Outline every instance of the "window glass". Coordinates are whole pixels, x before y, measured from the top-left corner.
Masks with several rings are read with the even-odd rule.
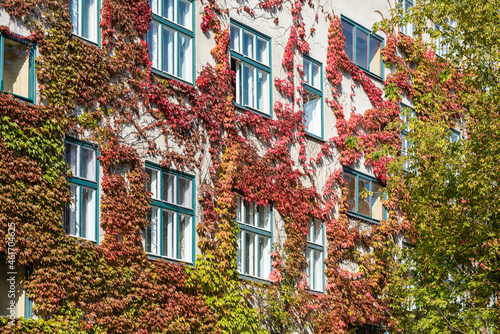
[[[268,206],[262,206],[246,202],[239,196],[236,201],[237,205],[236,220],[239,224],[240,228],[240,232],[238,238],[238,252],[237,257],[238,271],[242,274],[264,279],[268,279],[271,268],[271,260],[270,256],[271,248],[271,227],[272,221],[271,208]]]
[[[96,224],[98,223],[97,206],[97,191],[98,187],[97,182],[97,168],[96,149],[80,142],[74,142],[66,141],[65,146],[65,159],[70,171],[70,177],[68,177],[70,184],[70,189],[72,196],[71,203],[66,203],[63,214],[63,228],[66,233],[72,236],[84,238],[91,241],[96,241],[97,237]]]
[[[73,26],[73,34],[80,36],[93,43],[98,44],[99,14],[98,0],[70,0],[69,5],[71,19]]]
[[[4,62],[3,66],[4,70],[3,77],[3,91],[15,94],[29,99],[29,79],[30,57],[28,51],[28,45],[11,40],[7,38],[3,38],[4,42]]]
[[[370,216],[369,191],[370,193],[370,181],[367,180],[361,177],[358,177],[358,213],[368,216]]]
[[[152,63],[152,68],[156,70],[179,78],[188,82],[193,82],[193,39],[192,2],[187,0],[152,0],[151,5],[153,15],[153,19],[151,23],[151,27],[147,37]]]
[[[152,198],[159,198],[158,193],[159,195],[158,178],[158,172],[159,171],[148,168],[146,168],[146,172],[149,178],[148,182],[146,184],[146,189],[147,191],[152,193]]]
[[[248,107],[259,111],[266,114],[270,114],[270,81],[269,76],[270,72],[269,63],[269,40],[263,36],[250,31],[249,29],[238,26],[231,23],[230,28],[231,40],[230,44],[231,50],[231,70],[235,72],[236,76],[235,89],[235,102],[244,107]]]
[[[194,222],[193,183],[193,179],[174,171],[167,172],[158,167],[155,167],[151,164],[147,163],[146,172],[152,181],[146,186],[147,190],[153,193],[151,200],[152,204],[152,212],[158,212],[148,217],[154,229],[146,227],[143,235],[145,251],[151,255],[192,263],[194,259],[192,251]],[[154,196],[154,191],[156,185],[161,185],[161,199]],[[153,238],[156,243],[156,247],[151,246]]]
[[[349,211],[353,213],[359,214],[379,221],[384,219],[384,208],[382,203],[381,192],[382,186],[377,182],[371,179],[367,176],[365,177],[361,175],[361,173],[356,172],[350,173],[344,171],[344,177],[348,183],[348,187],[349,187],[347,196],[349,203]]]
[[[358,29],[359,30],[356,30],[356,62],[357,64],[365,69],[368,69],[368,34],[363,31]]]
[[[321,104],[322,100],[320,96],[316,94],[306,91],[306,95],[304,98],[304,124],[307,128],[306,131],[315,135],[321,136]]]
[[[353,59],[354,40],[353,35],[354,37],[354,26],[346,22],[342,22],[343,28],[343,33],[345,37],[345,49],[344,49],[349,59]]]
[[[379,220],[383,220],[383,210],[382,199],[380,195],[380,191],[381,187],[380,185],[376,183],[372,183],[372,193],[370,197],[371,197],[371,208],[372,218]]]

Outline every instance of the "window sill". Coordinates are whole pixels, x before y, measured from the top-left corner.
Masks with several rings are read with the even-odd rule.
[[[383,77],[376,74],[356,64],[356,66],[360,69],[367,75],[372,79],[373,79],[381,83],[385,82],[384,81]]]
[[[235,102],[233,102],[235,107],[241,110],[242,111],[250,111],[256,114],[265,118],[272,119],[272,114],[267,114],[260,111],[256,109],[246,106],[244,106]]]
[[[369,223],[377,225],[380,225],[381,220],[377,220],[361,214],[355,213],[351,211],[348,211],[347,214],[349,217],[362,220]]]
[[[99,41],[95,42],[88,39],[82,36],[72,33],[72,37],[77,38],[90,45],[92,45],[98,48],[100,48],[100,44]]]
[[[189,82],[183,79],[176,76],[151,67],[151,71],[153,74],[158,76],[162,78],[163,79],[172,79],[177,81],[183,84],[193,87],[195,86],[194,83]]]
[[[146,253],[148,260],[156,261],[161,262],[168,262],[173,264],[190,266],[194,266],[194,263],[192,262],[176,259],[174,259],[162,256],[156,255],[149,253],[146,252]]]
[[[77,240],[75,241],[82,242],[88,244],[98,245],[96,240],[84,238],[82,237],[69,234],[67,234],[68,236],[73,238]]]
[[[271,285],[271,282],[267,279],[260,278],[252,276],[239,273],[239,277],[242,279],[247,280],[253,282],[269,285]]]
[[[307,130],[305,130],[305,136],[309,138],[310,139],[321,142],[321,143],[325,143],[326,141],[322,136],[318,136],[311,133],[307,132]]]
[[[22,96],[9,92],[1,92],[4,94],[9,95],[15,98],[31,104],[35,104],[34,99],[29,98]]]

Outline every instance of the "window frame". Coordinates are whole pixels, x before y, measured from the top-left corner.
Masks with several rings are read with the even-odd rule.
[[[308,283],[310,291],[324,293],[325,291],[325,282],[326,284],[325,275],[325,262],[324,264],[325,256],[325,239],[326,229],[324,221],[313,217],[310,221],[310,225],[309,230],[307,237],[307,242],[306,251],[317,251],[321,252],[321,289],[317,289],[311,285]],[[313,231],[313,225],[315,221],[319,221],[321,225],[321,243],[319,244],[310,240],[312,239],[311,234],[312,229]],[[305,254],[306,260],[308,263],[307,273],[311,282],[314,282],[315,277],[311,277],[310,273],[315,271],[311,271],[309,265],[309,259],[306,252]]]
[[[380,55],[380,75],[370,71],[370,70],[365,68],[358,64],[357,59],[357,52],[356,54],[357,44],[356,31],[359,30],[365,33],[370,37],[374,37],[376,39],[380,41],[381,45],[380,47],[381,51],[385,46],[385,39],[377,34],[374,34],[368,29],[354,21],[341,14],[341,21],[342,27],[344,22],[353,26],[353,59],[348,59],[351,61],[359,68],[369,75],[383,82],[385,75],[385,68],[382,53]],[[371,49],[369,43],[370,39],[368,37],[367,50]]]
[[[233,25],[241,29],[240,32],[240,39],[242,44],[243,42],[242,36],[244,31],[247,31],[252,34],[265,40],[267,43],[268,60],[269,64],[267,65],[245,55],[231,48],[231,43],[229,46],[229,53],[230,63],[233,58],[242,63],[242,68],[244,64],[246,64],[264,72],[268,74],[268,86],[269,92],[268,91],[269,100],[268,102],[269,114],[261,110],[245,105],[244,97],[242,96],[243,105],[237,102],[237,87],[235,87],[234,105],[243,110],[250,110],[265,117],[272,118],[273,116],[272,93],[273,89],[272,78],[272,48],[271,37],[268,36],[248,26],[234,20],[230,18],[230,26]],[[257,84],[254,85],[257,87],[255,94],[256,98],[259,94]],[[236,76],[236,82],[239,80]],[[239,93],[243,95],[243,92]]]
[[[308,61],[312,64],[318,66],[320,75],[319,76],[320,84],[319,88],[314,86],[307,81],[303,81],[303,85],[305,92],[315,94],[319,96],[321,106],[320,111],[320,135],[315,134],[305,129],[306,135],[322,140],[324,139],[324,105],[323,100],[324,102],[323,95],[323,67],[322,63],[314,59],[307,55],[303,55],[303,64],[304,66],[304,61]],[[305,105],[304,100],[305,96],[303,96],[303,107],[304,117],[303,122],[305,127]],[[311,73],[307,73],[308,77],[311,77]],[[312,65],[311,67],[311,71],[312,73]],[[305,65],[304,70],[305,72]]]
[[[71,32],[73,36],[75,36],[84,41],[88,43],[96,46],[100,48],[102,44],[101,37],[101,32],[100,23],[102,18],[101,15],[101,11],[102,7],[101,0],[95,0],[97,8],[97,28],[96,33],[97,33],[96,37],[97,41],[93,41],[85,37],[78,33]],[[78,26],[81,27],[83,23],[86,19],[84,11],[82,10],[83,4],[83,0],[68,0],[71,1],[77,1],[79,6],[79,12],[82,15],[78,15]],[[74,28],[74,24],[71,20],[71,10],[69,6],[70,20]],[[71,6],[71,4],[68,5]]]
[[[163,259],[174,262],[183,263],[195,266],[196,236],[196,187],[195,176],[185,173],[167,168],[163,168],[158,164],[147,161],[145,163],[145,169],[155,170],[158,174],[157,184],[158,198],[150,197],[150,213],[155,207],[160,213],[157,224],[158,235],[157,239],[158,243],[158,249],[157,254],[146,251],[146,230],[152,226],[152,223],[144,228],[142,236],[144,243],[144,250],[150,259]],[[163,225],[163,210],[175,213],[175,245],[178,245],[179,235],[179,214],[190,216],[191,221],[190,225],[191,240],[190,255],[191,259],[179,259],[178,247],[175,248],[176,254],[174,258],[167,255],[162,255],[164,246],[162,237]],[[166,200],[162,199],[163,189],[163,172],[175,176],[175,203],[170,203]],[[191,208],[178,204],[179,198],[179,187],[178,178],[189,179],[191,188]],[[187,237],[186,241],[190,240]]]
[[[89,148],[95,151],[95,182],[88,180],[78,176],[67,177],[68,182],[79,187],[79,199],[81,199],[82,193],[82,187],[93,189],[95,192],[95,213],[94,240],[87,238],[81,237],[81,200],[79,200],[78,207],[79,235],[73,235],[68,233],[69,236],[89,241],[99,245],[99,190],[100,184],[99,167],[100,169],[99,160],[98,147],[91,143],[83,141],[70,137],[66,137],[64,142],[65,150],[65,160],[66,158],[66,144],[70,143],[79,147],[78,151],[79,157],[78,163],[81,163],[82,150],[81,147]],[[63,230],[65,226],[65,218],[63,213]],[[81,166],[77,167],[81,169]]]
[[[22,39],[13,35],[6,34],[4,33],[0,33],[0,92],[5,94],[9,94],[15,97],[28,102],[34,104],[36,100],[36,73],[35,62],[36,44],[32,42]],[[29,63],[28,94],[28,98],[14,93],[4,91],[4,61],[5,53],[4,42],[6,38],[13,41],[24,45],[29,46]]]
[[[146,42],[150,45],[150,35],[152,27],[152,23],[154,22],[158,23],[161,28],[161,36],[162,41],[160,50],[161,56],[160,58],[163,62],[165,49],[163,46],[163,26],[175,31],[175,37],[174,50],[175,56],[174,60],[175,74],[169,73],[160,69],[154,68],[151,62],[151,72],[157,75],[177,80],[191,86],[195,85],[196,72],[195,55],[195,50],[196,46],[195,39],[195,0],[184,0],[191,3],[191,30],[177,23],[179,20],[178,2],[182,0],[175,0],[175,9],[176,22],[172,21],[167,18],[154,13],[152,7],[151,0],[148,0],[152,13],[152,17],[150,29],[146,35]],[[178,35],[180,33],[190,38],[191,38],[191,78],[188,80],[184,79],[179,76],[179,66],[178,58],[179,60]],[[163,9],[163,2],[166,0],[158,0],[161,5],[161,12]],[[152,62],[151,46],[149,48],[150,61]],[[161,65],[163,68],[163,63]]]
[[[382,221],[371,217],[373,216],[370,206],[370,216],[359,213],[359,198],[358,181],[359,177],[371,182],[370,183],[370,192],[373,192],[373,184],[375,183],[380,186],[380,190],[383,189],[384,184],[376,178],[348,167],[343,166],[343,172],[342,174],[345,181],[345,174],[349,174],[355,176],[355,184],[356,186],[355,193],[356,211],[353,211],[349,208],[347,211],[348,215],[354,218],[362,219],[363,220],[375,224],[380,224],[380,222],[387,220],[387,212],[385,206],[382,205]],[[380,193],[380,200],[383,200],[382,193]]]
[[[269,205],[269,230],[248,224],[244,221],[246,216],[247,204],[254,205],[254,221],[259,221],[259,208],[260,206],[254,203],[245,201],[242,197],[238,196],[237,199],[237,210],[240,210],[240,203],[242,203],[240,214],[241,216],[241,223],[236,216],[234,220],[236,224],[239,228],[238,237],[237,262],[237,270],[241,278],[255,281],[269,283],[269,275],[272,270],[272,260],[270,255],[273,250],[273,232],[274,228],[273,224],[274,220],[273,213],[273,206],[271,202]],[[269,265],[267,277],[259,276],[260,272],[256,275],[251,275],[244,272],[246,265],[245,259],[246,233],[252,233],[260,238],[261,236],[269,238],[269,257],[267,261]],[[256,259],[258,259],[260,254],[260,249],[256,246]],[[254,269],[261,270],[257,264]]]

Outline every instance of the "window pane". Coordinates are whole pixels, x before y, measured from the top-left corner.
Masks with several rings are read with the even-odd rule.
[[[311,84],[316,88],[321,89],[321,85],[320,78],[321,80],[320,66],[316,65],[317,64],[312,64],[312,80]]]
[[[148,217],[148,218],[152,225],[146,227],[145,232],[145,242],[146,252],[156,255],[159,255],[158,233],[159,231],[159,218],[158,213],[159,209],[155,207],[151,207],[151,212]]]
[[[311,69],[311,62],[307,60],[304,59],[303,61],[304,71],[304,75],[303,79],[306,83],[311,84],[311,79],[310,75]]]
[[[239,27],[232,25],[230,27],[230,35],[231,39],[230,46],[232,50],[236,51],[241,53],[240,44],[240,31],[241,29]]]
[[[183,206],[190,207],[192,206],[192,197],[191,184],[191,180],[186,178],[178,177],[178,189],[179,193],[178,196],[179,202],[178,204]]]
[[[356,33],[356,64],[364,68],[364,69],[368,69],[368,34],[363,31],[357,28]]]
[[[360,177],[358,177],[358,213],[363,215],[370,216],[370,208],[369,197],[370,185],[370,181],[367,180]]]
[[[314,288],[312,284],[314,275],[313,266],[312,256],[313,250],[309,248],[307,248],[306,251],[307,271],[306,269],[307,278],[307,282],[310,288]]]
[[[82,6],[83,12],[82,23],[83,27],[82,36],[93,42],[97,43],[97,30],[98,26],[97,7],[97,0],[82,0]]]
[[[306,131],[317,136],[322,136],[321,129],[321,98],[319,95],[306,91],[307,95],[304,98],[304,125],[307,127]]]
[[[239,232],[238,235],[237,255],[237,269],[239,273],[243,273],[242,270],[243,267],[242,262],[242,240],[241,241],[242,236],[242,232]]]
[[[63,228],[65,233],[73,236],[77,236],[79,229],[79,215],[77,209],[79,205],[79,187],[76,185],[70,184],[71,197],[72,201],[71,203],[66,203],[65,208],[63,220]]]
[[[4,59],[3,92],[9,92],[29,99],[29,60],[28,45],[17,42],[4,37]]]
[[[79,169],[78,171],[79,162],[78,164],[79,156],[78,152],[79,146],[71,143],[66,143],[65,148],[66,146],[65,158],[66,156],[66,162],[71,168],[71,172],[73,176],[78,177],[79,175]]]
[[[162,226],[163,224],[162,233],[162,255],[171,258],[176,258],[175,249],[176,249],[175,242],[175,235],[176,237],[175,228],[175,213],[167,210],[162,210]]]
[[[372,188],[371,203],[371,217],[378,220],[383,220],[383,207],[380,195],[380,191],[381,187],[379,184],[375,183],[372,184],[373,190]]]
[[[353,61],[353,34],[354,26],[346,22],[342,22],[343,29],[343,33],[345,37],[345,51],[350,60]]]
[[[148,40],[150,51],[152,63],[152,67],[161,70],[160,58],[161,60],[160,35],[160,25],[152,20],[151,24],[151,28],[148,34]]]
[[[192,82],[192,58],[191,43],[192,39],[189,37],[179,33],[178,35],[179,39],[179,77],[187,81]]]
[[[192,23],[191,17],[192,19],[191,8],[191,2],[182,0],[179,0],[178,4],[179,6],[178,10],[179,14],[179,24],[191,30],[192,30]]]
[[[258,263],[259,269],[259,277],[265,279],[267,279],[269,275],[270,271],[270,238],[259,235],[259,259]]]
[[[175,75],[174,69],[175,67],[174,49],[175,37],[175,31],[167,28],[163,25],[163,43],[162,47],[163,51],[162,62],[162,70],[170,74]]]
[[[163,173],[162,196],[162,200],[167,202],[170,203],[176,204],[177,203],[175,199],[175,176],[171,174],[167,173]]]
[[[257,93],[258,103],[257,109],[267,114],[269,114],[269,107],[270,103],[269,96],[269,92],[268,73],[264,72],[260,70],[257,70],[258,74],[257,86],[258,95]]]
[[[268,41],[265,40],[261,38],[258,37],[256,38],[257,42],[257,60],[265,64],[269,64],[268,55]]]
[[[243,78],[243,97],[245,105],[250,107],[255,108],[255,102],[254,80],[255,80],[254,76],[254,72],[255,68],[252,66],[248,65],[244,63],[243,66],[244,71]]]
[[[241,62],[235,59],[236,58],[231,58],[231,70],[235,72],[235,99],[236,103],[243,105],[242,94],[242,66]]]
[[[242,198],[238,196],[237,198],[236,196],[236,206],[237,204],[236,213],[236,221],[242,223],[242,219],[243,213],[242,214],[243,207]]]
[[[370,36],[370,46],[369,59],[370,63],[369,67],[369,71],[375,74],[380,75],[381,75],[381,44],[382,44],[380,40],[372,36]]]
[[[255,234],[247,232],[245,234],[245,273],[249,275],[255,276],[256,272],[255,271],[255,246],[254,244]]]
[[[254,53],[253,49],[254,39],[254,35],[244,30],[243,33],[243,54],[253,59],[254,59]]]
[[[148,168],[146,168],[146,172],[149,178],[148,182],[146,184],[146,189],[147,191],[152,193],[152,198],[159,199],[158,182],[158,172],[159,171]]]
[[[245,224],[250,225],[255,225],[255,220],[254,222],[255,214],[255,207],[253,203],[247,203],[245,207]]]
[[[150,4],[151,8],[153,14],[156,14],[161,16],[160,5],[160,1],[162,0],[150,0]]]
[[[258,206],[259,214],[259,218],[258,227],[268,230],[270,230],[270,207],[268,206]]]
[[[351,174],[346,173],[345,172],[344,177],[348,183],[348,196],[347,194],[349,205],[349,209],[352,211],[356,211],[356,183],[355,176]]]
[[[316,250],[314,252],[314,267],[313,284],[313,288],[318,291],[322,290],[322,279],[323,275],[322,264],[322,254],[320,251]]]
[[[95,190],[84,187],[82,187],[81,213],[81,237],[86,239],[95,240],[95,225],[96,221],[95,208]]]
[[[81,177],[95,182],[96,180],[96,165],[95,150],[85,147],[81,146],[82,154],[81,173]]]
[[[191,244],[192,246],[191,239],[191,217],[183,214],[179,214],[179,222],[178,253],[178,258],[187,261],[191,261]]]
[[[163,0],[163,12],[162,16],[166,18],[171,21],[175,21],[174,14],[174,1],[176,0]]]
[[[76,0],[74,0],[69,2],[69,6],[70,16],[73,26],[72,34],[78,34],[79,30],[79,19],[78,21],[79,13],[79,2]]]
[[[314,219],[313,222],[313,234],[311,240],[314,243],[322,245],[323,243],[323,234],[322,221],[318,219]]]

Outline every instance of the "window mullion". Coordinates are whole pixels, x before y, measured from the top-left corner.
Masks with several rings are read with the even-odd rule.
[[[359,201],[359,186],[358,175],[355,175],[355,194],[356,212],[358,215],[359,211],[358,205]]]
[[[177,211],[174,215],[175,217],[173,225],[173,254],[175,254],[175,258],[178,259],[179,259],[178,244],[178,236],[179,238],[178,227],[180,218],[178,213]]]
[[[78,187],[78,197],[77,202],[75,206],[75,209],[78,210],[78,232],[74,234],[80,238],[82,234],[81,231],[82,219],[81,215],[82,207],[82,187],[80,184]]]
[[[4,36],[2,35],[0,35],[0,91],[4,91],[4,48]]]

